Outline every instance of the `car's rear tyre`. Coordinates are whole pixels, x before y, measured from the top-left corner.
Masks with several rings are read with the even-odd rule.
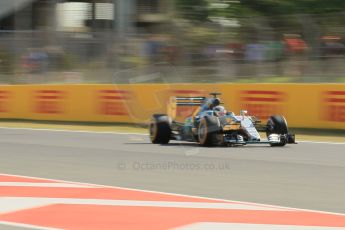
[[[155,144],[168,144],[171,138],[172,130],[171,132],[170,120],[168,116],[164,114],[157,114],[153,115],[152,120],[149,127],[150,138],[152,143]]]
[[[215,145],[216,143],[216,136],[220,131],[221,130],[219,121],[217,117],[213,117],[211,116],[209,117],[205,117],[200,121],[198,131],[198,140],[201,146],[210,147]]]
[[[288,125],[286,120],[284,116],[275,115],[270,117],[267,122],[267,129],[266,131],[267,137],[272,134],[287,135],[288,133]],[[280,143],[271,144],[271,146],[285,146],[287,143],[288,142],[284,139],[282,139]]]

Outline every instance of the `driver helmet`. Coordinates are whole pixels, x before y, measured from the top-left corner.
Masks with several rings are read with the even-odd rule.
[[[215,98],[212,100],[211,109],[216,107],[220,105],[220,99],[216,98]]]
[[[227,112],[223,106],[219,106],[219,105],[215,107],[214,108],[213,110],[217,116],[222,116],[226,115]]]

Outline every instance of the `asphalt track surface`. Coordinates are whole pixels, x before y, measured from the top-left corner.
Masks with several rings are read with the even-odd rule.
[[[341,213],[345,213],[345,144],[309,143],[304,142],[297,145],[290,145],[283,148],[273,148],[263,145],[228,148],[223,147],[203,148],[193,143],[173,142],[168,145],[156,145],[150,144],[147,135],[52,131],[16,129],[0,129],[0,173],[4,173],[107,185],[199,196],[283,206]]]

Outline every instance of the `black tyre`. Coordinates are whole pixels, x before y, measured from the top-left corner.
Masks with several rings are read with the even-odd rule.
[[[172,131],[171,130],[169,118],[167,115],[161,114],[157,114],[153,115],[152,120],[149,127],[150,138],[152,143],[155,144],[165,144],[169,143],[171,136]]]
[[[201,146],[210,147],[216,144],[216,136],[220,131],[221,130],[219,121],[217,117],[213,117],[212,116],[208,117],[204,117],[200,122],[198,129],[198,139]]]
[[[286,120],[284,116],[275,115],[270,117],[267,122],[267,129],[266,131],[267,137],[272,134],[288,135],[288,126]],[[285,146],[287,142],[286,140],[282,140],[282,142],[277,144],[271,144],[271,146]]]

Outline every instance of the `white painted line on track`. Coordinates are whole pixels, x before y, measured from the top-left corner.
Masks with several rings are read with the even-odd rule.
[[[51,204],[52,203],[47,200],[29,199],[24,199],[20,197],[15,199],[7,197],[0,197],[0,215],[4,214],[30,209],[47,206]]]
[[[306,226],[302,226],[280,225],[258,224],[245,224],[223,223],[210,223],[206,222],[204,223],[197,223],[173,229],[174,230],[207,230],[211,229],[224,230],[274,230],[344,230],[344,228],[342,227],[328,227]]]
[[[0,130],[18,130],[37,131],[57,132],[77,133],[96,134],[104,134],[123,135],[132,135],[145,136],[149,136],[149,134],[142,133],[138,133],[134,132],[133,133],[129,132],[120,132],[112,131],[114,132],[108,131],[98,131],[82,130],[78,130],[58,129],[53,129],[31,128],[27,128],[7,127],[0,127]],[[309,141],[298,141],[297,139],[297,143],[302,143],[321,144],[341,145],[345,145],[345,142],[337,142]]]
[[[113,206],[138,207],[148,207],[171,208],[207,209],[228,210],[242,210],[265,211],[292,211],[284,209],[268,207],[249,205],[245,204],[231,203],[197,202],[183,202],[161,201],[152,201],[130,200],[122,200],[100,199],[89,199],[67,198],[48,198],[26,197],[0,197],[0,212],[1,214],[13,212],[40,207],[59,204],[74,205],[90,205]]]
[[[4,221],[0,221],[0,225],[4,225],[13,227],[17,227],[27,229],[45,230],[59,230],[61,229],[55,228],[51,228],[38,226],[26,224],[17,223]]]
[[[57,132],[62,132],[79,133],[98,134],[106,134],[125,135],[133,135],[148,136],[148,134],[140,133],[119,132],[101,131],[80,130],[76,130],[60,129],[51,129],[33,128],[23,128],[5,127],[0,127],[0,130],[21,130],[34,131],[38,131]]]
[[[338,145],[344,145],[345,143],[345,142],[330,142],[314,141],[298,141],[298,143],[306,143],[319,144],[323,144]]]
[[[250,205],[258,206],[275,208],[282,209],[288,211],[301,211],[318,213],[325,214],[329,214],[336,215],[345,216],[345,213],[341,213],[331,212],[316,210],[307,209],[295,208],[287,207],[276,205],[272,205],[250,202],[239,201],[223,199],[206,197],[189,195],[174,193],[163,192],[148,190],[132,188],[128,188],[115,186],[104,185],[88,183],[79,182],[75,182],[63,180],[49,178],[37,177],[26,176],[11,174],[6,174],[0,173],[0,175],[7,176],[14,176],[26,178],[31,179],[35,179],[52,180],[57,182],[68,183],[74,183],[91,186],[95,186],[101,188],[101,187],[106,188],[112,188],[126,190],[131,191],[135,191],[153,193],[165,195],[171,195],[184,197],[189,198],[206,199],[214,201],[227,202],[243,204]]]

